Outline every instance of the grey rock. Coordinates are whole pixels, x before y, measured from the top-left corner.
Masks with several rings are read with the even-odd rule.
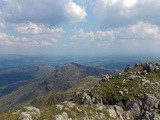
[[[20,116],[19,116],[18,120],[33,120],[31,114],[26,112],[21,112]]]
[[[38,120],[40,118],[41,114],[39,109],[35,107],[31,106],[28,106],[24,107],[25,111],[23,113],[22,111],[19,117],[19,120]]]
[[[65,112],[63,112],[62,115],[62,117],[66,120],[68,119],[68,114]]]
[[[104,75],[102,78],[102,82],[108,81],[110,77],[108,76],[110,75]]]
[[[110,117],[116,119],[117,118],[117,114],[113,106],[111,106],[107,111]]]
[[[93,103],[91,97],[92,96],[90,96],[86,94],[84,98],[84,104],[87,104],[92,105]]]
[[[62,111],[62,110],[64,106],[62,105],[56,105],[56,108],[61,111]]]
[[[145,111],[142,117],[141,116],[141,120],[151,120],[151,113],[150,113],[146,111]]]
[[[141,77],[142,76],[135,75],[132,75],[128,76],[128,79],[131,80],[140,79]]]
[[[160,115],[156,113],[153,113],[153,120],[160,120]]]
[[[144,70],[140,73],[143,75],[147,75],[148,74],[147,70]]]
[[[145,94],[142,100],[143,104],[145,104],[149,107],[154,108],[158,108],[159,100],[154,96],[149,94]]]
[[[126,100],[124,104],[126,108],[125,109],[130,112],[133,117],[137,119],[140,117],[141,112],[140,105],[139,104],[135,102],[130,100]]]
[[[120,120],[124,120],[123,116],[125,116],[125,112],[122,107],[115,105],[114,104],[114,108],[116,112],[118,117]]]

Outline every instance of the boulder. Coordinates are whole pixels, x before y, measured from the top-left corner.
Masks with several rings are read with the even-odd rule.
[[[85,92],[82,94],[82,102],[83,104],[87,104],[92,105],[93,104],[91,96],[89,95]]]
[[[39,109],[32,106],[28,106],[24,107],[24,109],[26,111],[21,112],[19,118],[19,120],[38,120],[40,118],[41,114]]]
[[[107,111],[109,115],[111,118],[116,119],[117,118],[117,114],[113,106],[111,106]]]
[[[152,116],[152,119],[155,120],[160,120],[160,115],[154,112]]]
[[[27,106],[23,108],[27,109],[26,110],[26,112],[30,114],[34,120],[35,120],[39,119],[41,114],[39,109],[32,106]]]
[[[119,119],[120,120],[124,120],[123,116],[125,116],[125,112],[122,107],[115,105],[114,104],[114,108],[116,112]]]
[[[62,116],[65,120],[68,120],[68,114],[65,112],[64,113],[63,111]]]
[[[137,119],[140,117],[141,113],[141,109],[139,104],[135,102],[130,100],[126,100],[124,103],[124,104],[126,111],[129,111],[134,118]]]
[[[19,116],[18,120],[33,120],[31,114],[26,112],[21,112],[20,116]]]
[[[124,120],[135,120],[134,117],[133,117],[131,112],[129,111],[124,112],[126,113],[125,118]]]
[[[154,96],[149,94],[145,94],[143,98],[142,99],[143,104],[147,105],[149,107],[154,108],[158,108],[159,104],[159,100]]]

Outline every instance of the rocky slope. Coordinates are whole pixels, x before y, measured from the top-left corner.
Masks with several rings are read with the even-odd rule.
[[[122,120],[160,120],[160,85],[159,86],[160,78],[160,62],[152,62],[154,63],[136,64],[134,68],[132,68],[128,65],[126,68],[124,73],[119,73],[118,76],[104,76],[100,82],[99,85],[95,86],[93,89],[80,92],[76,93],[75,94],[72,99],[76,103],[84,105],[85,104],[89,105],[98,104],[103,104],[104,107],[108,112],[109,118],[113,119]],[[106,109],[106,107],[110,107],[108,108]],[[106,119],[105,117],[104,120]]]
[[[39,109],[32,106],[27,106],[23,108],[16,111],[12,111],[7,113],[1,113],[0,119],[4,119],[9,120],[9,118],[5,118],[6,115],[12,116],[13,120],[19,119],[20,120],[79,120],[160,120],[160,62],[151,62],[153,63],[136,64],[134,68],[132,68],[128,65],[123,73],[119,73],[118,75],[106,75],[102,77],[98,84],[90,88],[86,88],[80,91],[76,92],[66,101],[59,103],[55,104],[51,104],[47,106],[43,106],[39,107]]]

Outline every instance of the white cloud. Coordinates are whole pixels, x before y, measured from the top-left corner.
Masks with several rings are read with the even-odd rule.
[[[95,49],[105,51],[109,51],[110,53],[115,52],[124,53],[122,52],[134,53],[132,52],[137,53],[141,52],[143,53],[160,50],[159,45],[160,47],[160,27],[156,25],[145,22],[139,22],[136,24],[130,25],[126,27],[114,28],[110,30],[97,31],[93,32],[87,32],[81,29],[74,34],[71,38],[73,41],[74,42],[80,41],[84,43],[88,43],[86,41],[90,42],[87,44],[90,46],[94,46]]]
[[[84,8],[75,3],[73,0],[22,0],[4,0],[5,2],[2,10],[4,19],[7,21],[15,23],[23,23],[29,21],[36,23],[44,23],[52,25],[54,25],[58,24],[62,22],[73,22],[82,21],[86,19],[87,14]]]
[[[140,21],[148,22],[154,24],[160,24],[160,19],[158,16],[160,15],[158,11],[160,11],[160,1],[158,0],[97,0],[94,9],[95,14],[100,23],[103,29],[104,28],[118,27],[125,26],[130,24],[134,24]]]
[[[63,32],[64,32],[62,28],[51,28],[44,26],[46,25],[40,24],[40,25],[30,22],[26,22],[28,23],[17,24],[13,25],[14,27],[17,31],[18,32],[25,35],[25,34],[30,35],[42,35],[49,34],[55,37],[56,38],[60,37]]]
[[[34,47],[38,46],[39,43],[36,41],[29,40],[23,37],[19,38],[18,37],[10,36],[4,33],[1,33],[0,31],[0,45],[10,46],[14,46],[19,47],[17,46],[22,47]]]
[[[0,28],[4,28],[5,26],[4,20],[2,18],[2,13],[0,9]]]
[[[18,33],[19,33],[18,36],[14,36],[8,35],[4,33],[0,33],[0,44],[13,46],[29,47],[29,46],[33,47],[44,46],[52,46],[59,40],[60,40],[64,32],[65,31],[61,28],[49,28],[43,25],[39,25],[29,22],[28,23],[22,24],[15,24],[14,26]]]
[[[131,40],[135,41],[136,40],[140,41],[141,40],[148,40],[152,41],[155,40],[159,40],[160,36],[160,27],[156,25],[145,22],[138,22],[137,24],[129,25],[126,27],[114,28],[110,30],[106,30],[93,32],[86,32],[82,29],[76,32],[75,33],[72,37],[73,40],[83,40],[103,42],[104,41],[109,41],[114,40],[119,41],[123,40],[121,41],[127,40],[129,42]]]
[[[115,35],[114,31],[101,31],[91,32],[93,31],[89,32],[86,32],[82,29],[81,29],[75,33],[71,38],[73,40],[78,40],[93,41],[104,41],[112,39],[114,39],[114,33]]]

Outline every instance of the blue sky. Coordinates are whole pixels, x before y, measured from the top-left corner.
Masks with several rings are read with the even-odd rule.
[[[99,55],[136,54],[159,54],[160,48],[160,4],[160,0],[57,0],[0,0],[0,53],[5,54],[66,54],[95,55]]]

